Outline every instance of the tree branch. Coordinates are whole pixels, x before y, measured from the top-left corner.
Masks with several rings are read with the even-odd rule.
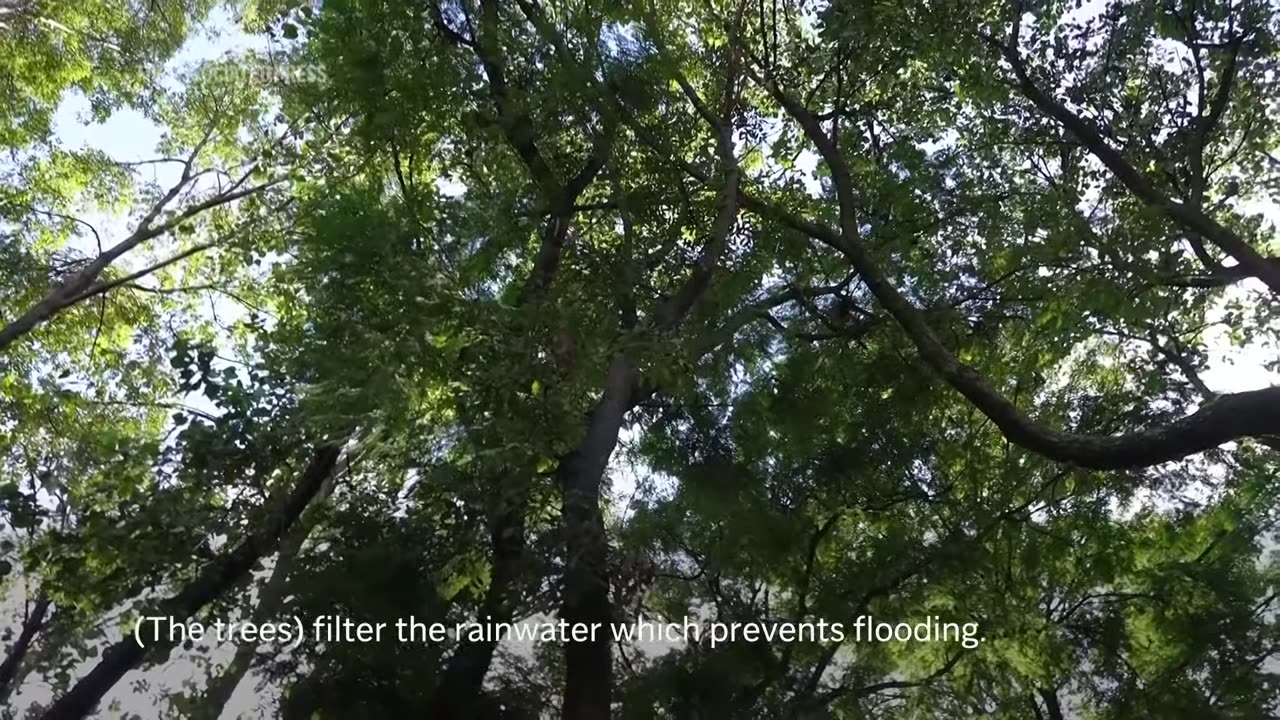
[[[0,705],[5,704],[14,689],[13,681],[18,677],[18,671],[26,656],[36,636],[46,623],[51,601],[42,590],[32,605],[28,609],[17,638],[5,656],[4,660],[0,665]]]
[[[177,594],[161,602],[151,614],[183,621],[198,612],[246,575],[257,561],[277,547],[282,537],[293,525],[333,472],[342,450],[339,445],[326,445],[316,449],[313,458],[279,509],[269,513],[261,527],[244,538],[226,553],[205,568]],[[100,661],[44,712],[41,720],[80,720],[91,714],[105,695],[128,672],[139,664],[150,650],[170,646],[166,638],[156,638],[145,648],[146,641],[129,632],[124,638],[103,651]]]
[[[1011,443],[1054,460],[1094,469],[1114,469],[1149,466],[1195,454],[1241,438],[1280,434],[1280,387],[1219,396],[1193,414],[1163,426],[1116,436],[1097,436],[1058,431],[1041,425],[1018,409],[973,368],[959,361],[938,338],[920,311],[892,283],[858,235],[853,215],[853,193],[851,176],[844,161],[808,111],[787,95],[774,81],[760,80],[802,127],[832,171],[839,201],[841,232],[836,232],[825,226],[774,209],[771,214],[844,255],[879,302],[905,331],[928,366],[991,420]],[[768,208],[767,204],[748,202],[748,207]]]
[[[1045,116],[1057,122],[1075,137],[1139,199],[1162,212],[1179,226],[1208,240],[1232,257],[1244,268],[1267,284],[1273,294],[1280,295],[1280,266],[1271,263],[1233,231],[1214,220],[1193,204],[1174,201],[1160,190],[1104,139],[1093,123],[1072,111],[1061,102],[1039,87],[1031,77],[1017,46],[1020,16],[1014,15],[1012,40],[1005,44],[986,32],[982,34],[982,39],[1000,53],[1011,66],[1021,92]]]

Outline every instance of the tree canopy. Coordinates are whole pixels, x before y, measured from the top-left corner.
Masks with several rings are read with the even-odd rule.
[[[1280,713],[1277,533],[1280,499],[1280,264],[1280,6],[1271,0],[349,0],[265,2],[0,0],[0,425],[0,718],[95,717],[460,718],[796,718],[1270,718]],[[645,643],[610,634],[530,643],[457,630],[462,623],[526,624],[549,619],[608,628],[663,623],[763,629],[760,636]],[[138,159],[71,142],[59,108],[87,99],[89,126],[125,114],[156,129],[154,156]],[[165,636],[140,618],[161,616],[180,622],[298,623],[291,642]],[[388,624],[407,619],[456,629],[440,638],[341,642],[316,632],[315,618]],[[232,25],[254,48],[182,63],[182,49]],[[880,622],[967,629],[932,641],[853,635]],[[781,628],[838,624],[842,634],[794,637]]]

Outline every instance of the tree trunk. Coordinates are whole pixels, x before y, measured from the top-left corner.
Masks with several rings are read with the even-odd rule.
[[[587,641],[565,643],[566,679],[562,711],[562,720],[608,720],[611,716],[613,677],[610,624],[613,619],[607,564],[608,547],[600,504],[600,483],[627,413],[634,405],[635,369],[620,354],[611,361],[604,391],[591,413],[584,438],[575,449],[561,458],[557,472],[562,491],[562,521],[565,540],[565,572],[560,619],[571,624],[599,625]]]
[[[331,475],[341,452],[340,445],[320,447],[279,510],[268,515],[264,527],[246,537],[232,550],[208,566],[178,593],[161,603],[151,616],[165,616],[184,622],[243,578],[258,560],[278,547],[282,537],[297,520]],[[99,663],[76,683],[68,693],[54,702],[42,716],[43,720],[79,720],[93,712],[101,700],[122,677],[141,662],[149,650],[172,645],[165,640],[157,639],[144,648],[135,633],[130,634],[105,650]]]
[[[254,646],[249,644],[239,644],[233,657],[226,668],[209,682],[199,709],[193,713],[193,718],[201,720],[218,720],[225,706],[252,665],[256,651]],[[277,611],[287,586],[287,579],[293,565],[293,561],[307,533],[290,533],[279,554],[271,575],[262,588],[258,603],[252,616],[252,620],[256,625],[267,621]]]
[[[26,655],[35,637],[44,625],[51,603],[42,590],[27,614],[18,637],[0,665],[0,705],[5,704],[14,689],[14,682],[18,674],[18,670]]]
[[[289,531],[282,544],[270,576],[260,591],[251,619],[257,626],[270,621],[277,613],[286,594],[289,576],[295,564],[296,558],[312,529],[315,509],[327,501],[334,488],[334,473],[330,472],[310,505],[311,511]],[[210,680],[199,708],[193,715],[193,720],[217,720],[221,715],[225,706],[251,667],[256,653],[255,647],[250,644],[240,644],[228,666],[217,676]]]
[[[1044,703],[1049,720],[1064,720],[1064,712],[1062,708],[1056,691],[1049,688],[1044,688],[1037,691]]]
[[[476,720],[484,710],[483,682],[488,672],[497,643],[488,639],[470,642],[460,641],[439,677],[428,716],[461,720]],[[514,588],[519,583],[520,566],[526,546],[524,506],[510,508],[500,514],[491,528],[491,542],[493,561],[490,581],[478,613],[478,621],[504,624],[513,621],[518,596]]]

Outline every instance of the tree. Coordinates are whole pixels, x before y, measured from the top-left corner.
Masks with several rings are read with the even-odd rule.
[[[277,39],[282,82],[247,88],[216,63],[151,99],[179,173],[118,240],[44,288],[59,243],[88,230],[72,207],[134,202],[95,191],[88,179],[132,170],[87,153],[39,155],[11,178],[16,233],[4,251],[38,269],[6,285],[5,459],[0,511],[14,539],[5,553],[37,605],[9,654],[55,686],[46,717],[88,717],[126,673],[169,656],[105,638],[118,607],[190,618],[348,617],[391,625],[404,618],[456,628],[441,641],[335,643],[308,636],[287,652],[244,643],[218,669],[200,644],[170,649],[208,672],[205,684],[155,689],[176,716],[215,717],[244,681],[273,687],[281,718],[424,715],[456,718],[1265,717],[1277,707],[1274,539],[1280,388],[1221,387],[1208,372],[1226,343],[1273,352],[1280,285],[1275,236],[1278,13],[1265,2],[789,2],[337,1],[253,6],[244,21]],[[591,638],[535,646],[456,630],[470,622],[507,623],[549,617],[602,628]],[[612,626],[702,622],[701,635],[662,647],[614,639]],[[241,168],[205,198],[176,205],[206,156]],[[182,298],[185,287],[220,294],[242,308],[230,320]],[[941,640],[868,639],[880,622],[934,628]],[[166,235],[154,260],[115,269],[115,260]],[[369,451],[339,462],[338,447],[358,429]],[[760,635],[712,642],[709,626],[760,629]],[[131,550],[108,562],[103,549],[125,538]],[[83,329],[110,330],[105,352]],[[103,658],[85,675],[73,667],[96,652]]]

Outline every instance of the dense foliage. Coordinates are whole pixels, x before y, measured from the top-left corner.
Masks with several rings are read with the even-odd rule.
[[[1279,370],[1280,7],[1270,0],[638,0],[330,0],[215,4],[206,0],[0,0],[0,325],[0,717],[60,719],[94,716],[348,718],[1269,718],[1280,712],[1277,534],[1280,386],[1219,386],[1223,353]],[[596,639],[534,644],[452,635],[437,642],[212,643],[135,635],[139,616],[264,621],[338,615],[371,622],[523,621],[760,623],[975,622],[981,642],[820,639],[649,644]],[[58,108],[87,97],[90,124],[126,114],[158,133],[154,158],[124,158],[70,141]],[[266,42],[197,64],[175,62],[203,28],[220,22]]]

